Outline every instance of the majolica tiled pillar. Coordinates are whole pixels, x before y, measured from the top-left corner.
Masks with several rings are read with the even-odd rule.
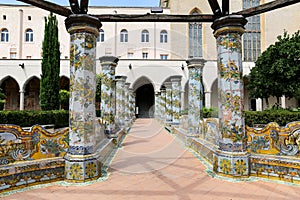
[[[125,76],[117,76],[115,77],[116,83],[116,125],[119,127],[117,128],[123,129],[125,125],[125,82],[127,77]]]
[[[172,123],[173,118],[172,101],[172,84],[171,82],[167,82],[164,84],[166,88],[166,115],[165,122],[168,123]]]
[[[161,115],[160,119],[161,119],[163,123],[166,118],[166,91],[165,87],[162,87],[160,91],[161,91]]]
[[[188,100],[189,104],[188,109],[188,133],[197,135],[201,133],[200,123],[203,119],[203,97],[204,93],[203,88],[203,71],[204,63],[207,62],[203,59],[197,58],[193,58],[188,60],[187,61],[187,65],[189,72],[189,90],[188,95],[189,93]]]
[[[220,133],[219,146],[220,150],[215,154],[214,161],[214,169],[217,173],[229,175],[235,177],[249,176],[249,155],[246,150],[247,140],[243,115],[243,100],[244,96],[243,91],[242,66],[242,46],[241,37],[244,32],[244,25],[248,22],[243,16],[237,15],[229,15],[218,19],[211,25],[214,30],[214,36],[216,37],[218,58],[218,103],[220,126]]]
[[[105,126],[105,132],[108,136],[109,137],[113,137],[116,132],[115,116],[116,114],[116,92],[115,73],[115,69],[117,65],[117,63],[119,59],[115,57],[111,56],[104,56],[99,58],[101,65],[102,70],[101,73],[101,117]]]
[[[154,115],[156,119],[159,119],[160,117],[160,106],[161,94],[160,92],[156,92],[155,95],[155,113]]]
[[[181,76],[175,76],[171,78],[172,90],[172,124],[175,125],[179,125],[179,121],[181,109]]]
[[[130,115],[130,96],[129,89],[130,83],[125,83],[125,106],[124,104],[125,108],[125,124],[128,128],[129,127],[131,122]]]
[[[69,127],[70,131],[69,136],[69,148],[65,157],[65,177],[67,181],[82,182],[100,177],[101,165],[97,159],[97,155],[95,155],[95,121],[95,114],[96,70],[96,39],[99,34],[99,30],[101,26],[99,19],[91,16],[82,14],[83,15],[70,15],[65,21],[66,27],[70,35],[70,86]]]
[[[135,96],[134,92],[132,88],[129,88],[129,114],[131,122],[133,122],[133,121],[135,117]]]

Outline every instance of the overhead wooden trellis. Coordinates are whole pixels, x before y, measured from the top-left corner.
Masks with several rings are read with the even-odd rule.
[[[148,13],[144,14],[108,14],[90,15],[97,17],[102,22],[213,22],[214,20],[223,16],[229,15],[229,0],[222,0],[222,9],[221,9],[217,0],[207,0],[212,10],[213,14],[186,15],[158,14],[152,14]],[[48,1],[40,0],[17,0],[40,8],[57,14],[63,16],[67,17],[73,14],[88,14],[88,0],[81,0],[79,5],[78,0],[69,0],[70,6],[71,9]],[[236,14],[248,17],[256,15],[298,3],[300,2],[300,0],[277,0],[247,9],[232,13],[230,14]]]

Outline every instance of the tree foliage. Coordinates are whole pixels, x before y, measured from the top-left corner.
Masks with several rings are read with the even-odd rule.
[[[48,20],[45,16],[45,25],[43,45],[42,62],[42,70],[40,86],[40,103],[42,110],[55,110],[59,109],[60,102],[59,99],[59,84],[60,62],[60,46],[58,38],[58,32],[57,21],[56,17],[52,13],[48,16]]]
[[[1,87],[0,89],[0,110],[3,110],[4,108],[4,107],[6,96],[2,91]]]
[[[249,85],[246,87],[249,91],[251,96],[255,98],[263,98],[267,100],[271,96],[279,98],[284,95],[289,98],[300,98],[299,94],[300,82],[300,31],[298,31],[290,36],[287,32],[284,32],[283,36],[278,36],[275,44],[269,46],[266,51],[261,54],[255,63],[255,67],[251,69],[249,80]]]

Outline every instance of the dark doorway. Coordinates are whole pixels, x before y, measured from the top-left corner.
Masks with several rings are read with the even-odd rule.
[[[137,112],[137,118],[152,118],[154,115],[154,89],[152,85],[153,84],[147,84],[140,87],[136,90],[136,105],[137,109],[136,114]]]

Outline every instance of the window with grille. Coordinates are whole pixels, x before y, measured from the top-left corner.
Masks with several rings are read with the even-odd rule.
[[[25,41],[28,42],[33,42],[33,33],[32,29],[27,29],[25,35]]]
[[[141,34],[141,42],[149,42],[149,31],[147,30],[143,30]]]
[[[256,61],[258,57],[261,53],[261,38],[260,19],[260,15],[250,17],[246,18],[248,22],[245,27],[245,32],[243,36],[243,45],[244,61]],[[253,7],[260,5],[260,0],[243,0],[243,9],[245,9]]]
[[[189,23],[189,56],[190,58],[197,57],[202,57],[202,24],[198,22],[191,22],[193,23]],[[198,15],[199,13],[195,11],[191,13],[193,14],[191,15]]]
[[[162,30],[160,33],[160,43],[167,43],[168,41],[168,34],[166,30]]]
[[[126,29],[122,29],[120,33],[120,42],[128,42],[128,31]]]
[[[104,42],[104,30],[102,29],[100,29],[99,36],[97,38],[97,42]]]
[[[9,40],[9,33],[7,29],[2,29],[1,32],[1,42],[8,42]]]

